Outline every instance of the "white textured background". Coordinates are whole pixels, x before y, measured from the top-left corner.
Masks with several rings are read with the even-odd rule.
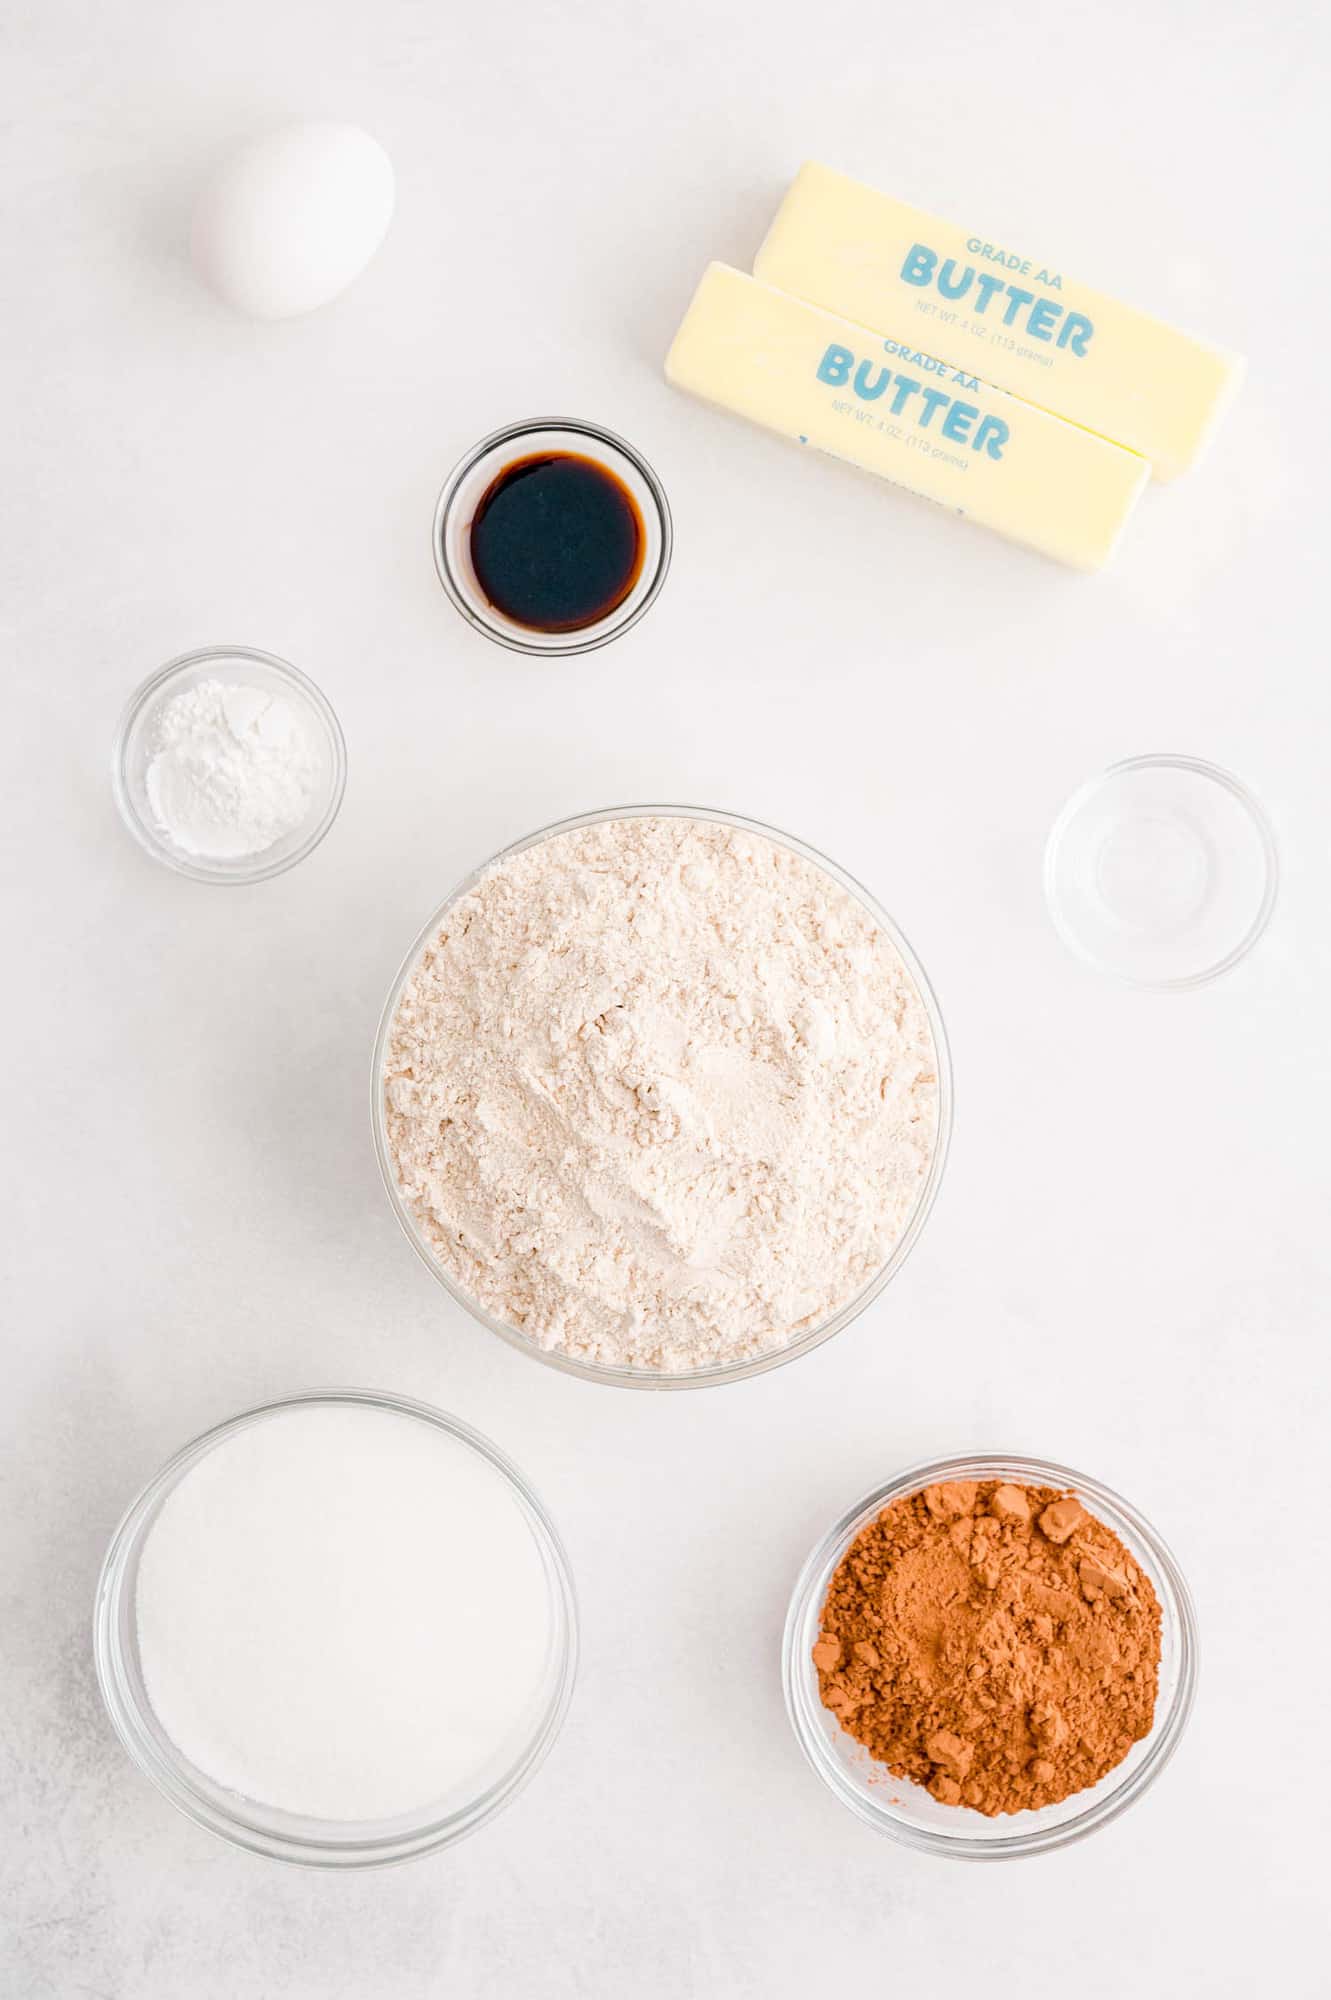
[[[1324,1991],[1327,1340],[1328,674],[1325,621],[1327,15],[1299,0],[1128,0],[932,6],[405,0],[10,0],[3,19],[3,377],[11,434],[0,468],[7,1076],[0,1536],[0,1997],[65,2000],[784,2000],[813,1989],[1084,2000],[1301,2000]],[[398,955],[453,879],[501,844],[559,814],[656,796],[729,806],[791,828],[855,869],[897,916],[934,978],[953,1040],[959,1098],[954,1155],[934,1219],[901,1279],[851,1331],[796,1368],[702,1397],[616,1395],[541,1371],[456,1312],[404,1246],[376,1180],[366,1117],[371,1031]],[[530,1473],[564,1530],[583,1594],[585,1665],[567,1728],[539,1779],[506,1816],[454,1853],[362,1879],[320,1878],[236,1854],[174,1815],[125,1761],[99,1711],[87,1641],[96,1565],[122,1505],[186,1436],[270,1394],[348,1380],[431,1398],[489,1431]],[[1060,1856],[984,1871],[915,1856],[861,1829],[802,1766],[779,1703],[777,1635],[796,1566],[832,1517],[867,1486],[919,1455],[979,1445],[1061,1457],[1123,1489],[1172,1539],[1198,1594],[1205,1648],[1199,1709],[1175,1764],[1122,1823]],[[658,362],[704,260],[750,258],[785,178],[808,153],[988,230],[1252,355],[1251,381],[1203,470],[1145,498],[1113,572],[1065,574],[910,500],[671,397]],[[427,552],[434,493],[457,454],[498,422],[555,410],[622,429],[657,463],[676,508],[676,566],[660,605],[626,643],[562,667],[523,662],[468,634],[440,594]],[[1169,998],[1115,990],[1063,953],[1040,903],[1041,838],[1066,792],[1104,762],[1159,747],[1212,756],[1248,778],[1274,815],[1286,870],[1277,920],[1253,959],[1210,990]],[[284,653],[319,679],[345,721],[352,773],[342,820],[311,863],[252,891],[209,889],[155,868],[118,826],[106,778],[111,731],[129,689],[166,657],[220,639]],[[279,118],[313,113],[363,121],[396,160],[400,211],[385,249],[350,294],[309,320],[256,327],[214,305],[182,259],[182,222],[198,178],[232,142]]]

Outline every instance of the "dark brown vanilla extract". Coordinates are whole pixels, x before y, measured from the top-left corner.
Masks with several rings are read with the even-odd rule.
[[[470,553],[477,581],[489,604],[514,622],[544,633],[574,632],[602,622],[628,598],[642,571],[645,541],[642,517],[632,494],[604,464],[576,453],[544,452],[517,460],[499,473],[479,500],[470,528]]]

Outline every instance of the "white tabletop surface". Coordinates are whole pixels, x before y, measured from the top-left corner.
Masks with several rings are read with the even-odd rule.
[[[841,8],[391,0],[49,0],[12,10],[4,32],[4,375],[11,426],[0,485],[8,1045],[0,1559],[0,1992],[6,2000],[622,2000],[791,2000],[810,1991],[1234,2000],[1325,1991],[1317,1906],[1325,1885],[1327,905],[1326,467],[1325,16],[1292,0]],[[513,837],[582,808],[657,798],[727,806],[793,830],[858,872],[896,916],[934,978],[954,1047],[955,1147],[936,1212],[903,1275],[852,1329],[794,1368],[701,1396],[612,1393],[532,1365],[457,1311],[404,1245],[378,1183],[367,1119],[369,1044],[391,972],[423,917],[460,874]],[[451,1853],[383,1873],[333,1879],[238,1854],[176,1815],[127,1762],[102,1715],[89,1658],[89,1608],[102,1549],[123,1506],[173,1448],[215,1420],[277,1393],[358,1382],[435,1401],[489,1432],[529,1473],[565,1533],[582,1596],[584,1663],[568,1724],[540,1776],[502,1819]],[[1098,1837],[1045,1860],[971,1869],[907,1852],[858,1825],[804,1767],[781,1708],[777,1639],[795,1570],[834,1516],[867,1487],[922,1456],[990,1445],[1062,1459],[1125,1491],[1172,1541],[1197,1594],[1204,1639],[1201,1697],[1179,1756],[1144,1801]],[[1079,274],[1252,356],[1250,382],[1202,469],[1146,496],[1112,571],[1083,578],[672,395],[659,362],[704,261],[750,259],[785,180],[806,154],[1065,258]],[[676,510],[676,562],[661,602],[625,643],[562,666],[519,660],[466,631],[434,580],[427,535],[437,485],[462,449],[502,421],[547,412],[583,415],[629,434],[657,465]],[[341,820],[313,860],[250,891],[201,887],[152,864],[121,830],[107,782],[111,731],[130,688],[172,654],[223,639],[280,652],[319,680],[345,722],[351,776]],[[1255,955],[1216,985],[1179,997],[1117,989],[1067,955],[1041,904],[1042,837],[1069,789],[1113,759],[1159,748],[1202,754],[1240,772],[1270,808],[1284,857],[1281,906]],[[181,233],[199,176],[242,136],[305,114],[363,122],[396,161],[399,211],[382,253],[335,306],[280,325],[233,317],[191,275]]]

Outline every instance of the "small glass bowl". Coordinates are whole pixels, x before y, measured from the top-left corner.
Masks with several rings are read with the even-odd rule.
[[[1277,897],[1278,859],[1274,835],[1261,805],[1236,776],[1203,759],[1174,755],[1146,755],[1122,761],[1082,785],[1065,804],[1048,835],[1044,865],[1045,897],[1052,921],[1069,949],[1100,972],[1132,985],[1159,990],[1185,990],[1209,982],[1238,963],[1255,945],[1269,922]]]
[[[577,1660],[577,1612],[570,1568],[559,1537],[542,1504],[516,1467],[489,1440],[466,1424],[424,1403],[369,1391],[335,1390],[294,1395],[242,1413],[197,1437],[168,1462],[133,1503],[114,1533],[99,1577],[94,1612],[94,1655],[99,1686],[113,1726],[131,1758],[172,1804],[201,1826],[249,1852],[333,1870],[384,1865],[442,1849],[476,1830],[512,1800],[539,1767],[559,1732],[571,1698]],[[272,1808],[222,1786],[192,1763],[167,1735],[153,1713],[140,1666],[136,1625],[136,1595],[139,1564],[149,1532],[169,1494],[198,1460],[242,1429],[293,1407],[355,1405],[392,1413],[433,1426],[479,1455],[503,1476],[528,1522],[546,1573],[550,1613],[550,1648],[545,1673],[524,1740],[482,1776],[473,1796],[432,1804],[384,1822],[335,1822]]]
[[[346,748],[340,725],[328,700],[309,678],[281,658],[245,646],[216,646],[178,656],[147,679],[132,696],[117,728],[112,761],[113,792],[124,822],[138,843],[156,860],[195,880],[233,885],[255,883],[279,875],[309,855],[319,845],[338,815],[346,783]],[[146,791],[146,774],[154,753],[153,724],[163,702],[169,697],[210,678],[259,689],[286,698],[305,715],[319,758],[319,770],[310,807],[303,823],[256,855],[215,859],[188,853],[176,846],[155,819]]]
[[[623,635],[645,615],[664,585],[672,554],[672,521],[664,489],[650,465],[629,442],[602,427],[560,418],[543,418],[511,424],[482,439],[451,472],[440,493],[435,512],[432,537],[434,561],[443,588],[459,613],[477,630],[510,650],[531,655],[574,655],[590,652]],[[477,505],[499,473],[517,460],[539,453],[575,453],[603,465],[632,495],[642,521],[645,544],[639,576],[623,602],[597,623],[568,632],[543,632],[509,618],[488,601],[479,583],[470,555],[470,529]]]
[[[1171,1551],[1143,1516],[1112,1490],[1062,1465],[1014,1455],[996,1454],[952,1458],[915,1466],[870,1493],[835,1524],[806,1561],[792,1595],[783,1637],[782,1674],[787,1709],[800,1749],[836,1797],[867,1825],[910,1847],[959,1859],[988,1861],[1019,1857],[1069,1845],[1114,1820],[1147,1789],[1174,1753],[1190,1713],[1196,1687],[1198,1640],[1195,1613],[1185,1580]],[[1162,1645],[1153,1729],[1100,1783],[1052,1806],[991,1818],[965,1807],[943,1805],[911,1780],[895,1777],[843,1728],[821,1701],[817,1671],[811,1658],[831,1578],[857,1535],[890,1503],[940,1481],[989,1478],[1073,1491],[1105,1526],[1118,1535],[1155,1588],[1162,1610]]]
[[[899,1270],[920,1235],[938,1193],[950,1141],[953,1098],[950,1056],[942,1016],[925,972],[897,926],[863,886],[830,859],[798,839],[762,823],[719,810],[673,805],[640,805],[604,809],[556,822],[508,846],[472,871],[439,906],[414,940],[393,982],[380,1021],[373,1054],[371,1080],[373,1137],[383,1182],[400,1227],[431,1274],[471,1316],[520,1351],[560,1371],[590,1381],[626,1388],[662,1390],[692,1389],[746,1380],[808,1353],[845,1328],[875,1300]],[[599,1364],[539,1345],[519,1329],[488,1315],[434,1258],[398,1188],[387,1134],[383,1074],[387,1044],[402,988],[451,907],[494,866],[543,841],[574,830],[616,820],[659,817],[701,821],[726,826],[784,847],[827,873],[862,904],[895,947],[917,987],[929,1019],[938,1062],[938,1129],[929,1172],[914,1212],[883,1267],[860,1292],[823,1323],[770,1352],[745,1360],[674,1372]]]

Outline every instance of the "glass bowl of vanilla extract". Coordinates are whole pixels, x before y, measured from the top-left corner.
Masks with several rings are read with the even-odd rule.
[[[479,632],[512,650],[536,656],[588,653],[623,635],[645,615],[664,585],[672,552],[672,523],[666,495],[656,474],[636,448],[607,429],[568,419],[544,418],[509,425],[480,441],[452,471],[438,498],[433,529],[433,555],[442,587],[460,614]]]

